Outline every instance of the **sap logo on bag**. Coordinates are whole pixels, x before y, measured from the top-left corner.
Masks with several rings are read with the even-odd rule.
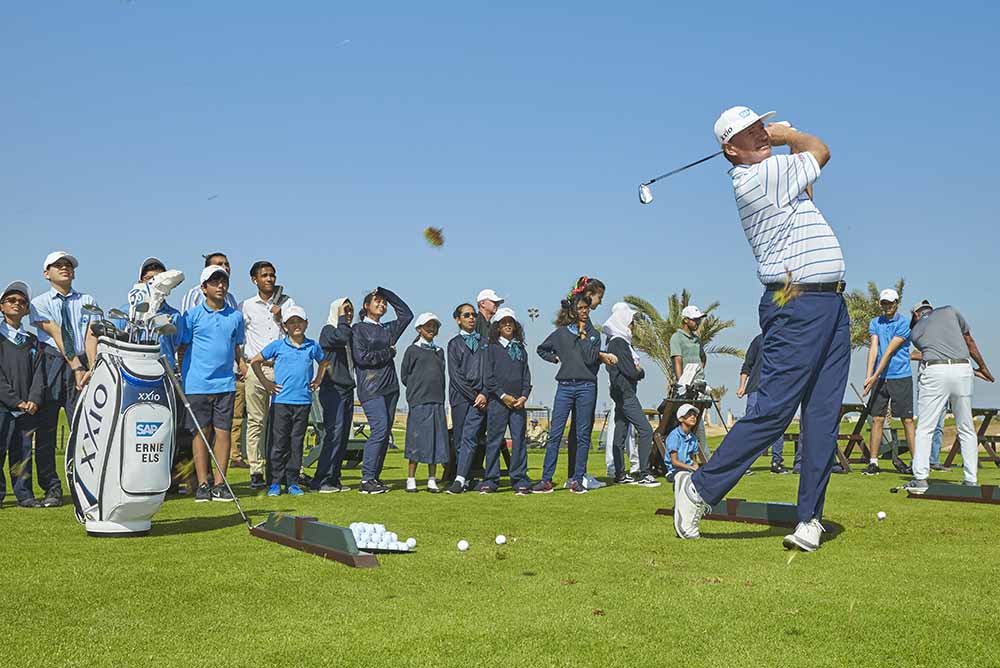
[[[136,422],[136,437],[148,437],[154,435],[162,425],[162,422]]]

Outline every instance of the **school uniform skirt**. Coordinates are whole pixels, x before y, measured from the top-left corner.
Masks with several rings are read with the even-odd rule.
[[[404,455],[407,460],[428,464],[446,464],[449,460],[448,433],[444,403],[428,403],[409,407],[407,419]]]

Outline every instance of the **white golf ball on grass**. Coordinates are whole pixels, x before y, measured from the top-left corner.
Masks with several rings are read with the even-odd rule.
[[[463,539],[457,542],[457,549],[462,552],[466,552],[469,548],[469,543]]]
[[[501,534],[496,536],[495,541],[497,545],[502,545],[506,544],[507,540],[505,536]]]
[[[886,519],[887,515],[884,511],[879,511],[876,516],[879,521],[882,521]]]
[[[416,546],[417,542],[415,538],[411,537],[406,540],[406,544],[409,549],[414,549]]]

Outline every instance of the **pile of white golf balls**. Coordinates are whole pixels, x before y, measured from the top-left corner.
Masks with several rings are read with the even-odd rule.
[[[375,524],[360,522],[356,522],[349,525],[358,548],[362,550],[379,550],[403,552],[411,551],[416,545],[416,541],[413,537],[401,542],[396,532],[387,531],[383,524]]]

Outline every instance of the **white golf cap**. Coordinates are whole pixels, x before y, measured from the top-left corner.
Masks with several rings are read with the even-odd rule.
[[[297,305],[293,305],[281,309],[282,318],[282,322],[287,323],[292,317],[298,317],[304,320],[308,320],[305,309]]]
[[[144,259],[140,265],[139,277],[140,279],[150,265],[158,265],[166,269],[166,266],[164,262],[155,256],[151,256]]]
[[[694,406],[690,404],[682,404],[678,409],[676,413],[677,420],[680,420],[692,411],[697,411],[698,409]]]
[[[517,318],[514,310],[508,307],[500,307],[497,311],[493,316],[491,322],[499,323],[502,320],[507,317],[512,318],[516,323]]]
[[[223,267],[215,265],[210,265],[203,269],[200,275],[200,285],[205,283],[218,273],[222,273],[229,279],[229,272]]]
[[[418,328],[432,321],[436,321],[440,324],[440,320],[434,313],[430,312],[424,312],[419,315],[416,319],[415,324],[415,328]]]
[[[477,302],[484,300],[489,300],[499,304],[503,303],[504,299],[498,295],[494,290],[490,289],[484,289],[479,292],[477,298]]]
[[[881,301],[898,302],[900,298],[896,290],[890,288],[886,288],[881,291],[879,296],[879,300]]]
[[[776,115],[776,111],[770,111],[762,115],[758,115],[750,108],[743,106],[735,106],[723,111],[714,126],[714,132],[717,140],[720,145],[727,143],[735,135],[759,121],[764,121]]]
[[[929,301],[925,299],[923,299],[912,307],[911,312],[916,313],[922,309],[927,308],[934,308]]]
[[[68,259],[75,270],[79,265],[78,260],[71,254],[65,251],[56,251],[47,255],[44,261],[43,267],[43,271],[47,270],[48,267],[62,259]]]
[[[11,292],[19,292],[25,295],[25,296],[30,303],[31,297],[30,286],[25,281],[13,281],[7,285],[0,297],[6,297]]]
[[[689,305],[683,308],[681,315],[684,318],[695,320],[704,317],[705,314],[696,306],[692,305]]]

